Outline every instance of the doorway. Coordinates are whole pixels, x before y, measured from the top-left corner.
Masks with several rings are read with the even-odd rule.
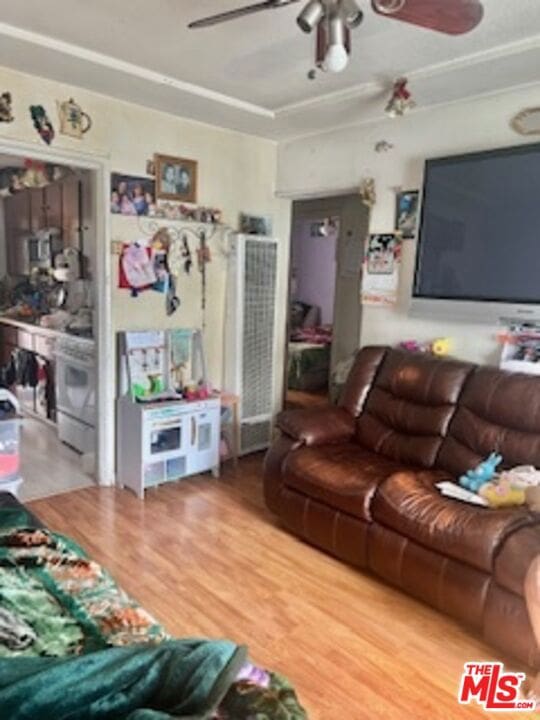
[[[102,400],[112,395],[109,387],[115,378],[110,371],[110,262],[105,251],[108,228],[105,199],[108,195],[108,175],[106,162],[67,151],[38,148],[6,139],[0,143],[2,186],[0,205],[0,273],[2,277],[1,344],[2,365],[4,370],[13,358],[12,370],[19,374],[4,379],[3,386],[12,389],[20,404],[23,417],[20,448],[21,498],[27,500],[67,491],[96,482],[109,485],[113,479],[113,447],[107,437],[113,409],[112,404]],[[21,359],[27,364],[28,373],[20,372]],[[81,372],[78,368],[83,359],[87,363]],[[15,177],[11,187],[9,177]]]
[[[290,268],[286,348],[285,407],[309,407],[326,404],[335,398],[337,391],[333,378],[333,372],[339,364],[349,359],[359,346],[361,318],[360,289],[364,242],[369,226],[369,211],[357,194],[293,201],[291,233]]]

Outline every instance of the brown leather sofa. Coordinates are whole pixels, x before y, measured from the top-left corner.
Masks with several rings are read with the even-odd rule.
[[[264,486],[267,505],[293,533],[349,563],[372,572],[410,594],[479,631],[488,642],[530,666],[540,669],[540,654],[536,646],[523,597],[524,577],[533,558],[540,553],[540,515],[524,509],[491,510],[443,497],[433,484],[442,479],[455,479],[496,449],[503,455],[505,468],[527,463],[540,467],[540,378],[381,347],[367,347],[359,351],[338,406],[283,412],[278,418],[279,435],[265,458]]]

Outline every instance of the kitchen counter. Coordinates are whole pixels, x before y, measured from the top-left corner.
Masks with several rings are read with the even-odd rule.
[[[65,331],[43,327],[35,322],[12,318],[7,316],[0,315],[0,324],[22,329],[31,334],[46,337],[55,338],[63,336],[67,334]]]

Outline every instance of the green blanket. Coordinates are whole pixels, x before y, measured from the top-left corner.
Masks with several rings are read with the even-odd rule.
[[[173,640],[153,617],[117,586],[112,577],[69,538],[36,527],[25,511],[0,508],[0,720],[154,720],[165,718],[211,718],[217,720],[306,720],[306,714],[299,704],[294,690],[284,677],[258,669],[246,662],[246,651],[232,642],[191,639]]]
[[[229,689],[245,660],[245,650],[227,641],[177,640],[164,642],[155,647],[139,646],[124,648],[113,648],[70,659],[38,658],[20,658],[0,661],[0,712],[2,718],[13,720],[89,720],[115,719],[146,720],[170,717],[189,718],[210,718]]]

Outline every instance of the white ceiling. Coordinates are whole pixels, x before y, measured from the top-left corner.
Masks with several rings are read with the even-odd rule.
[[[407,74],[420,107],[540,81],[540,0],[484,0],[485,20],[473,33],[458,37],[450,37],[377,16],[369,9],[369,0],[359,0],[367,15],[362,26],[353,32],[353,52],[349,68],[340,75],[321,75],[313,82],[306,77],[313,64],[313,37],[303,34],[294,22],[302,4],[262,13],[204,30],[187,30],[187,23],[203,16],[248,4],[254,0],[127,0],[122,2],[107,0],[23,0],[0,0],[0,64],[12,67],[199,120],[273,138],[297,136],[332,127],[382,117],[385,98],[396,75]]]

